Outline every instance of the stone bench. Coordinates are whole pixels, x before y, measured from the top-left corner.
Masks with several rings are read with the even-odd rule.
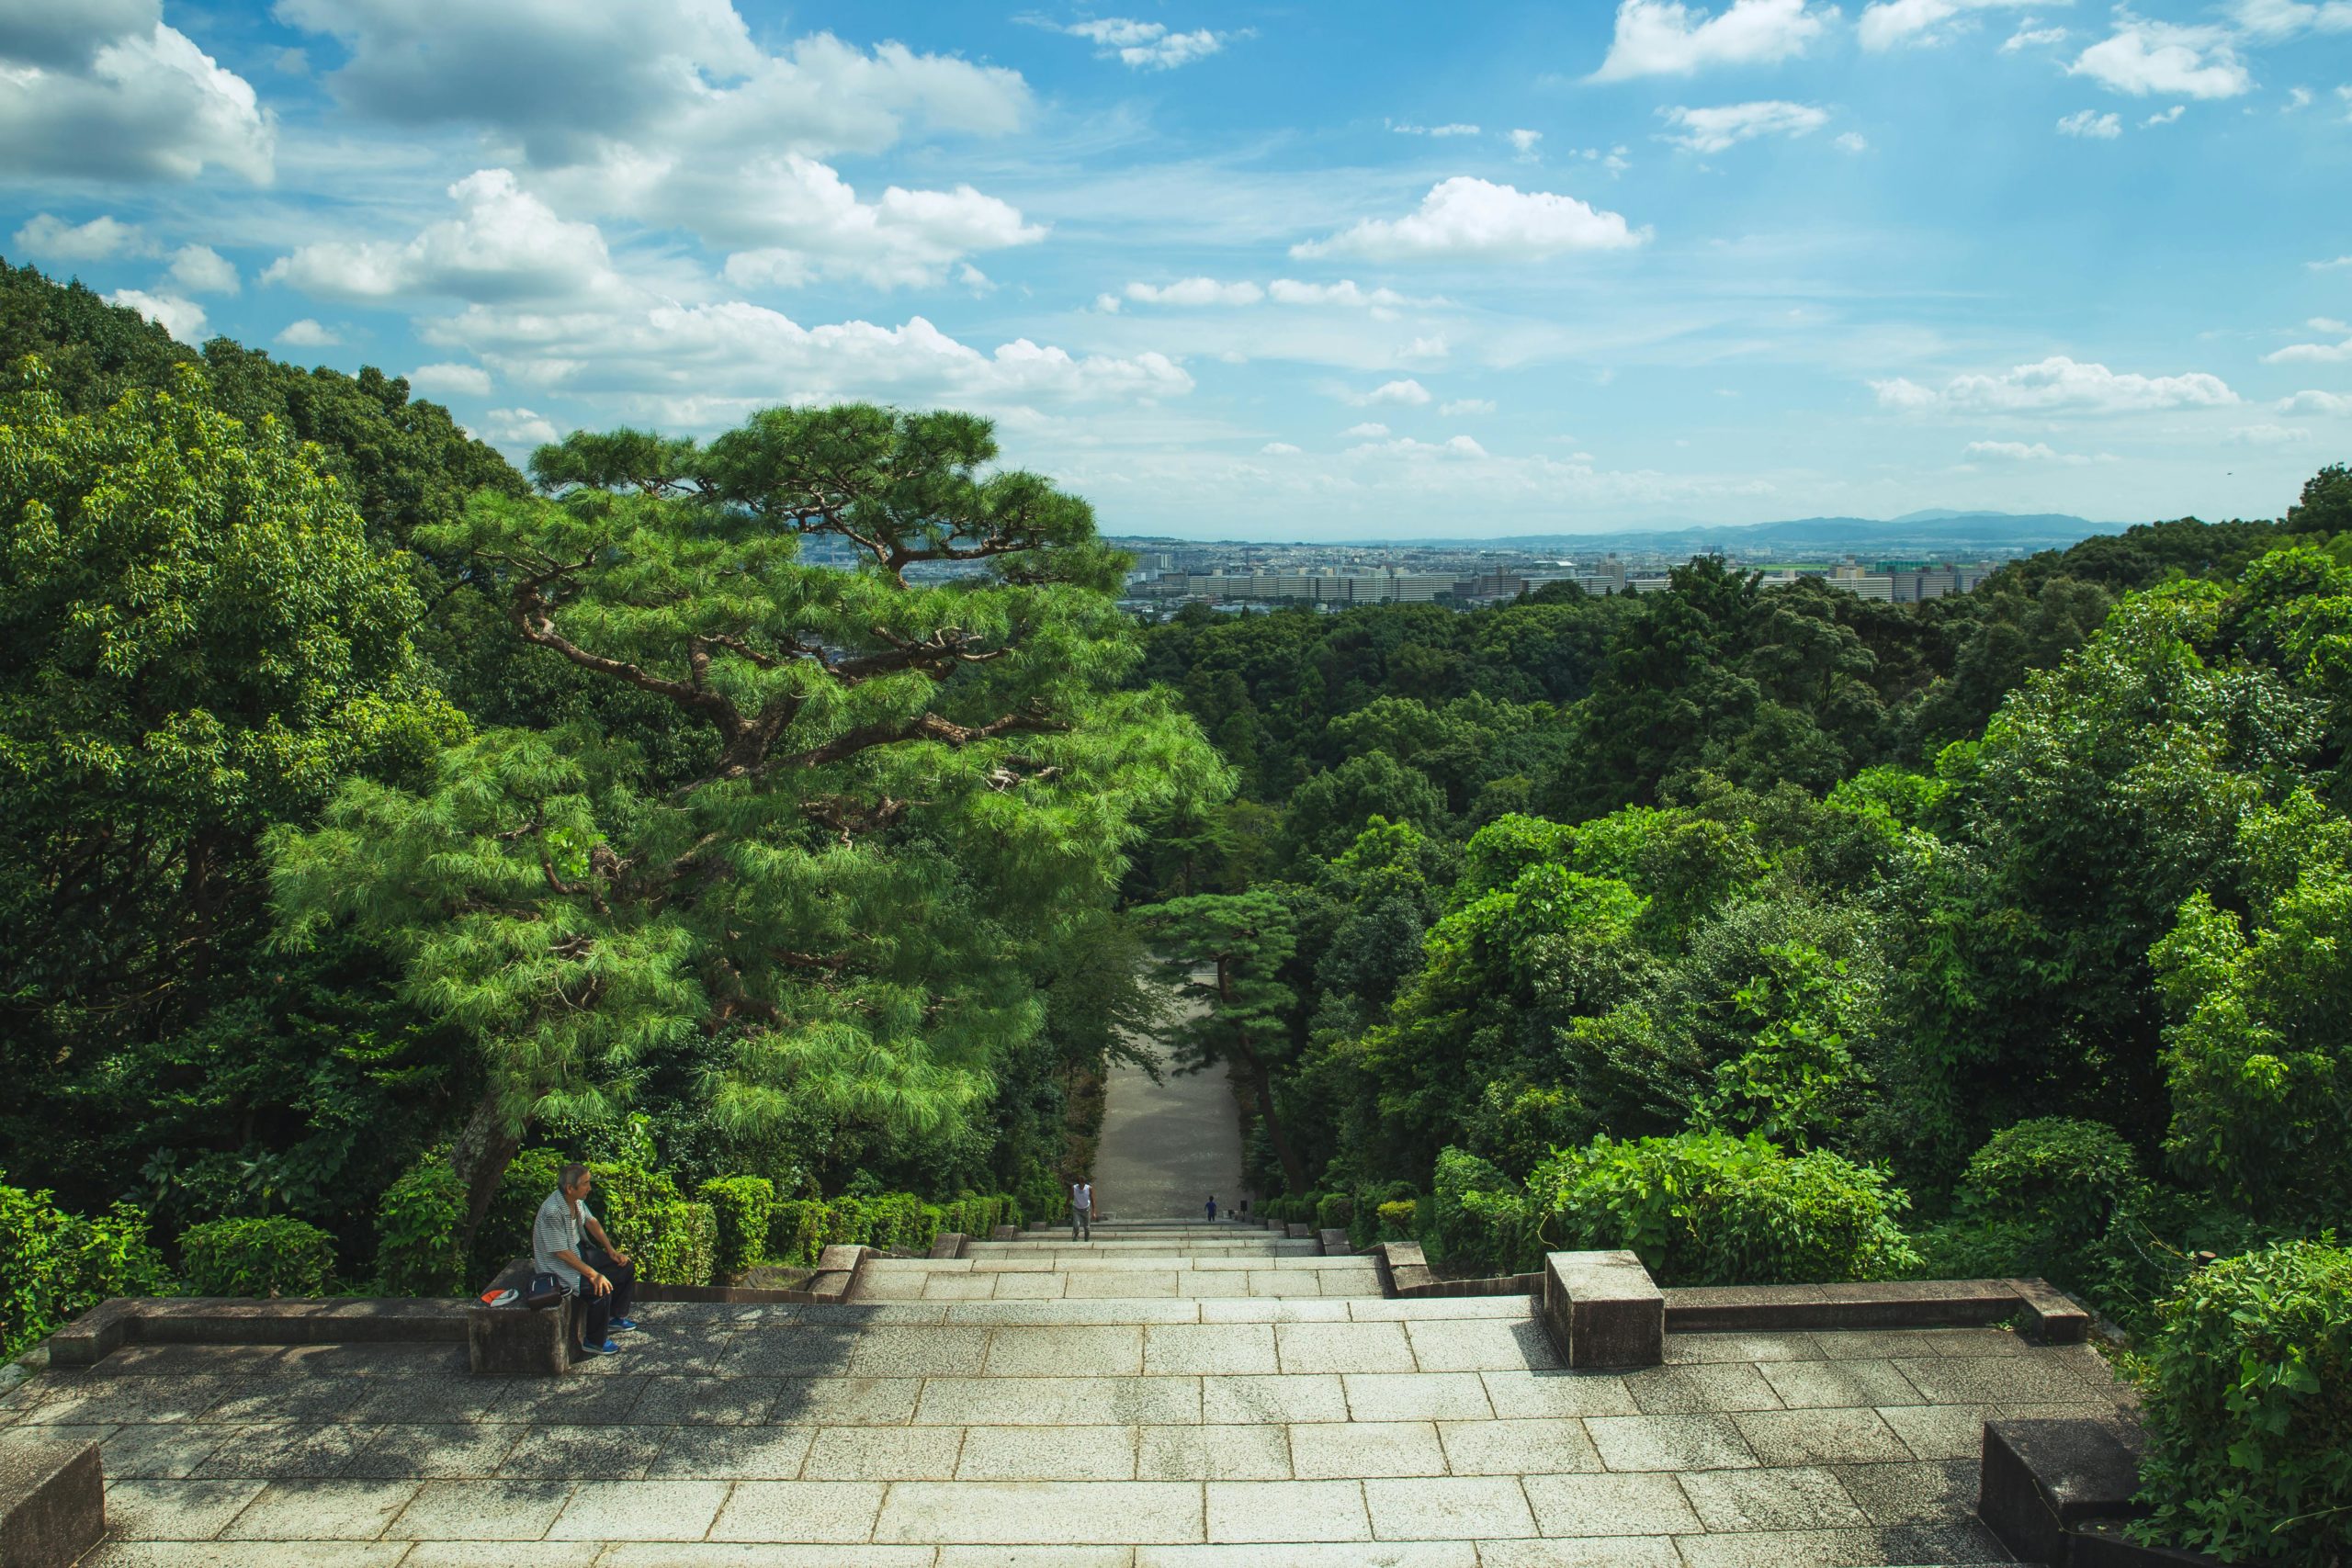
[[[2135,1501],[2143,1441],[2137,1425],[2122,1418],[2073,1418],[2065,1419],[1996,1419],[1984,1425],[1977,1516],[2019,1560],[2052,1564],[2197,1561],[2192,1555],[2149,1556],[2116,1529],[2092,1530],[2095,1522],[2115,1523],[2145,1516],[2148,1507]]]
[[[1665,1296],[1633,1251],[1555,1252],[1546,1255],[1543,1272],[1542,1312],[1549,1335],[1569,1368],[1651,1366],[1662,1363],[1665,1325]]]
[[[450,1299],[362,1298],[112,1298],[57,1331],[48,1341],[50,1363],[57,1367],[92,1366],[126,1344],[277,1345],[350,1343],[455,1343],[467,1338],[466,1301]]]
[[[585,1314],[577,1296],[567,1294],[558,1303],[537,1310],[516,1303],[495,1307],[476,1300],[468,1306],[467,1337],[469,1368],[476,1374],[519,1375],[553,1375],[567,1372],[577,1359]],[[486,1289],[523,1291],[536,1270],[532,1258],[525,1257],[510,1262]]]
[[[106,1530],[104,1480],[97,1444],[39,1438],[20,1429],[0,1438],[0,1568],[68,1568],[99,1541]]]

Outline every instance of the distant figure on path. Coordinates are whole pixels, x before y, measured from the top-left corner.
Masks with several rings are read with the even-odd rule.
[[[568,1293],[583,1298],[582,1350],[610,1354],[619,1348],[609,1337],[610,1329],[635,1330],[638,1325],[629,1317],[635,1269],[628,1254],[613,1244],[585,1201],[593,1180],[588,1167],[574,1163],[560,1167],[558,1189],[541,1204],[533,1226],[534,1269],[559,1276]]]
[[[1091,1183],[1081,1180],[1072,1185],[1070,1197],[1073,1240],[1091,1240],[1091,1213],[1092,1203]]]
[[[1206,1217],[1212,1223],[1216,1219],[1217,1204],[1215,1195],[1213,1193],[1208,1196],[1206,1202]]]

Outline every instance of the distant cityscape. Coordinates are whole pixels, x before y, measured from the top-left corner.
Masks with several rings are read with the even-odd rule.
[[[1299,603],[1334,610],[1359,604],[1436,603],[1465,607],[1508,601],[1553,582],[1568,582],[1589,594],[1661,592],[1693,551],[1662,549],[1561,553],[1486,547],[1271,544],[1121,538],[1108,541],[1136,557],[1123,598],[1139,611],[1170,612],[1187,602],[1241,608]],[[2022,550],[1964,560],[1846,557],[1793,560],[1778,552],[1731,547],[1712,551],[1771,586],[1810,579],[1861,597],[1890,603],[1915,603],[1968,592]]]

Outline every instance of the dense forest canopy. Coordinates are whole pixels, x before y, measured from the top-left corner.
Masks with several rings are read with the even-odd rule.
[[[296,369],[220,339],[196,354],[80,288],[0,272],[0,608],[13,655],[0,682],[0,1034],[10,1174],[89,1213],[132,1199],[169,1235],[220,1216],[291,1214],[329,1228],[357,1268],[395,1177],[446,1168],[478,1224],[525,1145],[655,1159],[685,1180],[751,1172],[786,1192],[1053,1193],[1085,1167],[1087,1103],[1109,1057],[1158,1031],[1187,1069],[1232,1069],[1260,1192],[1422,1235],[1445,1267],[1496,1267],[1610,1221],[1607,1195],[1664,1179],[1836,1199],[1857,1220],[1847,1252],[1666,1251],[1679,1268],[2054,1274],[2127,1317],[2173,1283],[2187,1253],[2316,1232],[2352,1198],[2342,1130],[2352,1110],[2352,472],[2324,468],[2276,521],[2163,522],[2013,563],[1967,596],[1899,606],[1692,559],[1662,594],[1590,598],[1561,584],[1491,608],[1398,605],[1130,620],[1086,502],[1003,462],[985,420],[864,406],[774,409],[705,444],[647,432],[576,433],[516,470],[394,378]]]

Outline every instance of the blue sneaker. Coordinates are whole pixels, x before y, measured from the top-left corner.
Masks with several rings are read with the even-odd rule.
[[[620,1348],[614,1340],[607,1338],[599,1346],[594,1348],[597,1353],[609,1355],[616,1352]]]
[[[625,1318],[619,1318],[612,1321],[610,1327],[616,1330],[633,1332],[639,1330],[639,1325],[634,1319]]]

